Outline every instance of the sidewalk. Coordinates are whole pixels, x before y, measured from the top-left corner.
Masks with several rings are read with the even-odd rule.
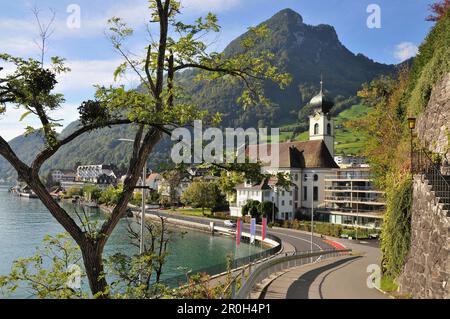
[[[367,283],[367,279],[370,274],[366,271],[368,266],[374,264],[379,265],[379,249],[358,244],[348,244],[347,247],[353,249],[355,255],[351,256],[343,256],[325,260],[321,262],[294,268],[277,276],[271,280],[267,280],[253,297],[258,297],[262,299],[387,299],[388,297],[377,290],[368,288]]]

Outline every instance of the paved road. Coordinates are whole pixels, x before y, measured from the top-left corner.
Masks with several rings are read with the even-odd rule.
[[[300,267],[294,268],[280,275],[266,286],[260,297],[264,299],[386,299],[388,297],[377,290],[368,286],[367,281],[369,274],[367,271],[369,266],[379,265],[380,257],[380,250],[374,247],[347,242],[345,245],[361,255],[345,256],[325,260],[315,264],[311,264]]]

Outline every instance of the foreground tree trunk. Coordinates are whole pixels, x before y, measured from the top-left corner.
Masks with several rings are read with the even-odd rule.
[[[81,245],[81,249],[84,263],[86,274],[88,278],[90,289],[94,297],[100,299],[105,299],[109,297],[108,286],[105,276],[102,255],[102,250],[97,242],[93,242],[89,240],[87,240]]]

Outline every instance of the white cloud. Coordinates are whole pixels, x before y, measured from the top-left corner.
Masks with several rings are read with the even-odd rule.
[[[118,82],[114,82],[113,74],[115,69],[123,62],[119,59],[113,59],[111,60],[79,60],[67,61],[67,65],[71,70],[71,71],[63,75],[58,79],[59,83],[56,89],[60,92],[65,93],[69,91],[77,91],[93,89],[93,86],[97,84],[102,85],[123,84],[129,86],[135,86],[139,84],[138,77],[135,73],[130,72],[122,79],[118,79]]]
[[[181,0],[181,3],[184,9],[189,13],[202,13],[210,11],[216,13],[228,10],[236,6],[240,3],[240,0]]]
[[[419,50],[417,46],[413,43],[409,42],[402,42],[396,46],[394,53],[395,58],[401,62],[402,62],[412,57],[416,56]]]

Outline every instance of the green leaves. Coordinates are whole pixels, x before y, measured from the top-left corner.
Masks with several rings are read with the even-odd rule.
[[[35,255],[31,257],[18,259],[13,264],[11,273],[6,276],[0,276],[0,289],[5,294],[10,294],[16,291],[20,287],[24,287],[29,291],[31,295],[39,298],[56,299],[87,298],[86,294],[82,292],[81,287],[77,288],[69,283],[75,278],[82,279],[85,275],[82,269],[81,256],[79,249],[67,234],[59,234],[55,236],[45,236],[42,247],[36,251]]]

